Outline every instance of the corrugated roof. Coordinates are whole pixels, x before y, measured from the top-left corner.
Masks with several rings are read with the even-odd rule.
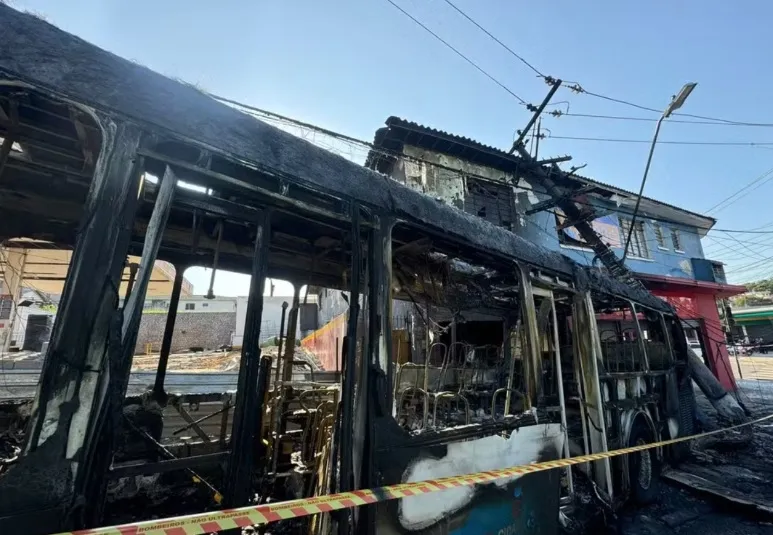
[[[391,115],[385,122],[386,127],[377,130],[374,139],[374,145],[399,153],[405,143],[463,158],[473,162],[507,171],[515,171],[523,162],[521,158],[494,147],[479,142],[469,138],[426,126]],[[575,174],[574,178],[581,182],[594,185],[611,193],[635,198],[638,194],[613,185]],[[646,196],[641,197],[648,201],[705,220],[707,229],[717,223],[714,218]],[[365,165],[383,172],[391,159],[371,150]]]

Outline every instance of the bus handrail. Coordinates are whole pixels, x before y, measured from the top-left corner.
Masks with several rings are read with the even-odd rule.
[[[461,399],[465,407],[465,425],[469,425],[471,420],[470,414],[470,405],[468,400],[463,395],[453,392],[441,392],[434,395],[433,423],[433,427],[437,427],[437,411],[440,399]]]

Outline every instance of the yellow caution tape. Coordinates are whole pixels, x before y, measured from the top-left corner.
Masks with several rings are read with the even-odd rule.
[[[324,496],[305,498],[272,504],[250,506],[114,526],[61,533],[56,535],[204,535],[225,530],[259,525],[321,513],[435,492],[453,488],[491,482],[500,479],[575,465],[670,445],[721,433],[773,419],[772,414],[764,417],[727,428],[704,433],[606,452],[512,467],[508,468],[425,481],[397,484],[371,489],[337,493]]]

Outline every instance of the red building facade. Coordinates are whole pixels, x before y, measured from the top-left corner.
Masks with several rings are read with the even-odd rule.
[[[676,310],[682,320],[692,327],[699,333],[704,360],[725,389],[732,391],[737,389],[727,348],[721,300],[743,293],[747,290],[742,286],[638,273],[639,277],[652,292],[670,303]]]

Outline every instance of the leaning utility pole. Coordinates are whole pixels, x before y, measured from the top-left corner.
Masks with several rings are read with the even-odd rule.
[[[540,204],[540,211],[555,206],[561,209],[567,218],[567,225],[575,228],[583,239],[607,269],[611,275],[623,281],[630,286],[647,291],[643,285],[608,246],[594,230],[591,223],[595,218],[595,213],[591,205],[584,210],[580,209],[574,200],[576,196],[586,192],[581,188],[572,187],[571,176],[572,172],[565,173],[554,162],[550,164],[549,170],[545,169],[543,162],[538,161],[527,152],[523,144],[523,140],[563,82],[559,79],[548,78],[551,88],[544,100],[535,110],[533,115],[509,151],[512,155],[516,151],[528,166],[529,170],[545,188],[551,200]]]

